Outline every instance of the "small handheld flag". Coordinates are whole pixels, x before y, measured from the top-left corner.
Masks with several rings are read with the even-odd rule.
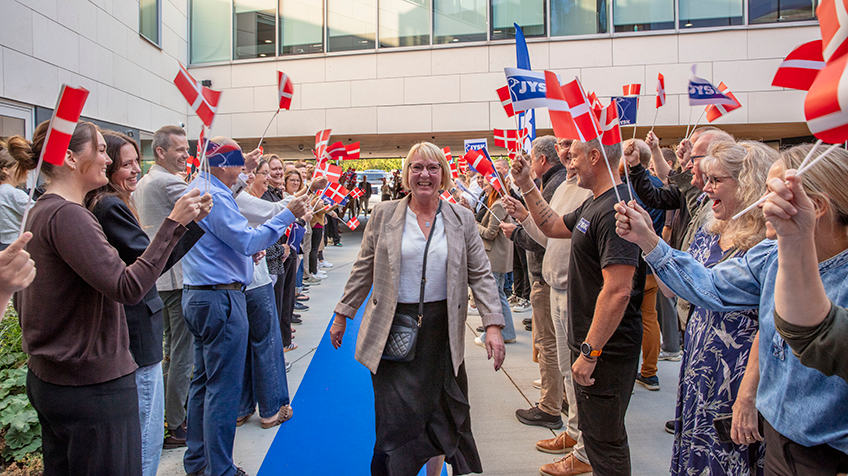
[[[314,152],[318,161],[321,162],[326,160],[325,154],[328,145],[331,132],[331,129],[326,129],[316,133],[315,139],[315,147]]]
[[[706,79],[696,76],[696,65],[693,65],[691,70],[692,74],[690,78],[688,90],[689,100],[689,105],[693,106],[713,104],[734,104],[734,101],[722,93]]]
[[[290,77],[281,71],[278,71],[278,95],[279,109],[289,110],[290,109],[293,96],[293,85]]]
[[[360,158],[360,143],[361,142],[357,141],[344,146],[346,154],[344,157],[344,160],[356,160]]]
[[[440,198],[451,203],[457,203],[449,191],[444,191],[440,194]]]
[[[358,198],[363,196],[364,192],[360,189],[356,187],[350,192],[350,196],[353,198]]]
[[[779,67],[772,82],[772,86],[789,88],[808,91],[819,72],[825,67],[822,51],[822,40],[816,40],[801,45],[797,47],[791,52],[786,57]]]
[[[664,85],[664,77],[662,73],[658,73],[658,78],[656,100],[656,108],[664,106],[666,102],[666,95]]]
[[[614,145],[621,142],[621,135],[619,121],[617,113],[617,108],[616,101],[612,100],[608,106],[602,110],[600,123],[603,131],[601,143],[605,145]]]
[[[639,96],[641,88],[641,84],[631,84],[623,86],[623,96]]]
[[[190,75],[184,66],[180,63],[180,70],[174,80],[174,83],[180,91],[190,106],[195,112],[206,127],[211,127],[214,120],[221,92],[203,86]]]
[[[360,224],[359,220],[355,217],[352,217],[346,224],[351,231],[355,230],[359,225]]]
[[[330,183],[324,192],[324,195],[329,198],[336,203],[340,203],[349,193],[349,191],[338,183]]]
[[[735,96],[722,81],[719,86],[719,90],[734,101],[734,104],[724,105],[720,104],[716,105],[708,105],[706,109],[706,115],[708,122],[712,122],[716,120],[731,111],[742,107],[742,106]]]

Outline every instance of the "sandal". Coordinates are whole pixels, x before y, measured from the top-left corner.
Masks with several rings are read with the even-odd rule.
[[[298,348],[298,345],[295,343],[293,342],[289,345],[284,347],[284,353],[287,352],[292,351]]]
[[[262,429],[269,429],[282,423],[288,420],[292,417],[293,413],[293,408],[289,405],[283,405],[278,412],[275,419],[269,422],[261,422]]]
[[[309,301],[310,297],[303,294],[299,294],[296,296],[296,300],[306,302],[304,301]]]
[[[239,427],[241,426],[248,421],[248,419],[253,415],[251,414],[238,418],[237,421],[237,427]]]

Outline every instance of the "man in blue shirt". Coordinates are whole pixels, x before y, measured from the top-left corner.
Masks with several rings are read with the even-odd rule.
[[[306,212],[305,198],[293,200],[286,209],[259,227],[252,228],[241,214],[230,189],[235,184],[244,165],[244,158],[238,145],[230,139],[219,137],[212,140],[206,149],[211,174],[202,171],[187,188],[207,188],[213,198],[214,208],[199,224],[206,233],[183,259],[183,312],[188,327],[194,336],[195,369],[189,392],[187,446],[184,461],[185,470],[190,475],[204,474],[219,476],[243,475],[244,471],[234,466],[232,457],[237,416],[245,363],[244,358],[233,358],[246,354],[248,327],[244,289],[253,279],[253,255],[268,248],[284,234],[286,228]]]

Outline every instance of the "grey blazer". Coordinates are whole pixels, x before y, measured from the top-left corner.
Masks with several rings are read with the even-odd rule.
[[[401,243],[409,197],[400,200],[382,202],[375,207],[365,229],[360,251],[345,287],[343,296],[335,308],[336,313],[352,318],[368,296],[373,284],[373,292],[365,306],[364,314],[358,335],[355,355],[357,360],[368,368],[372,373],[376,373],[389,332],[397,303],[400,274]],[[470,211],[459,205],[445,202],[442,209],[448,248],[447,302],[449,321],[449,338],[453,367],[456,375],[464,359],[464,345],[469,285],[474,294],[484,326],[493,325],[503,326],[504,322],[497,287],[473,216]]]
[[[499,226],[500,222],[512,222],[505,210],[499,197],[490,207],[491,213],[487,211],[482,220],[477,226],[482,239],[486,252],[491,264],[491,268],[493,272],[506,273],[513,271],[513,258],[514,246],[511,240],[506,237]],[[492,218],[492,214],[496,215],[497,219]]]
[[[177,200],[184,194],[188,184],[178,176],[171,173],[164,167],[154,164],[138,183],[137,188],[133,195],[137,208],[141,228],[152,241],[164,220],[171,212]],[[181,262],[178,262],[158,279],[156,284],[158,291],[168,291],[183,289],[183,280]]]

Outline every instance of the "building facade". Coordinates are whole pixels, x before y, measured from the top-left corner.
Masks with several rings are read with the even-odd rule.
[[[494,90],[506,84],[503,68],[516,65],[513,21],[521,25],[526,36],[533,70],[553,70],[563,78],[578,77],[605,102],[627,83],[642,83],[637,135],[644,136],[656,116],[656,132],[668,142],[680,138],[704,109],[688,107],[686,91],[691,66],[696,63],[698,75],[716,83],[725,82],[744,106],[715,122],[738,136],[771,141],[798,140],[810,136],[803,117],[804,92],[771,87],[773,75],[785,55],[797,45],[821,37],[812,4],[785,0],[0,0],[0,9],[8,21],[0,33],[0,134],[29,133],[38,121],[49,118],[61,84],[80,85],[92,91],[82,115],[107,127],[131,132],[147,146],[152,131],[165,124],[187,123],[190,137],[199,135],[200,124],[172,82],[182,62],[194,77],[223,92],[211,134],[233,137],[252,149],[271,120],[264,148],[286,157],[310,157],[316,131],[331,127],[334,140],[361,141],[363,157],[399,157],[417,140],[432,140],[440,145],[461,148],[463,139],[491,137],[493,128],[515,128],[515,122],[505,114]],[[291,110],[274,115],[277,107],[276,73],[279,69],[293,78],[295,92]],[[658,72],[664,74],[668,103],[656,111],[653,97]],[[539,109],[536,126],[542,134],[551,128],[546,110]]]

